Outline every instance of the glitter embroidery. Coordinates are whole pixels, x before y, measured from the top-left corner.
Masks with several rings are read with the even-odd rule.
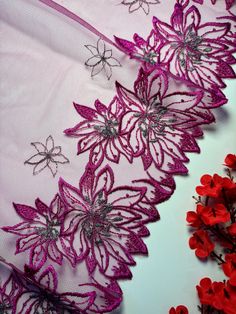
[[[146,69],[151,69],[160,68],[175,76],[176,79],[192,83],[201,88],[210,90],[225,87],[223,80],[225,78],[235,78],[235,74],[231,65],[236,62],[232,54],[235,50],[232,47],[232,35],[231,24],[227,22],[208,22],[203,24],[201,21],[201,15],[198,9],[194,6],[188,7],[189,0],[177,0],[173,13],[170,19],[170,24],[165,23],[155,16],[153,19],[153,29],[146,40],[134,33],[134,42],[115,37],[116,42],[124,52],[141,62]],[[148,58],[146,51],[150,52],[151,56],[155,56],[155,62]]]
[[[140,9],[142,9],[145,14],[148,15],[150,12],[150,5],[158,4],[161,2],[158,0],[124,0],[120,3],[127,6],[129,6],[129,13],[132,13]]]
[[[56,195],[49,206],[43,203],[40,199],[36,199],[35,204],[35,208],[27,205],[13,204],[17,213],[24,221],[12,226],[1,228],[5,231],[19,236],[16,246],[16,254],[28,251],[29,249],[29,264],[36,269],[40,268],[49,259],[60,265],[62,264],[63,258],[68,259],[73,267],[75,266],[76,257],[75,253],[71,247],[72,240],[71,237],[64,236],[62,230],[62,224],[64,220],[64,216],[67,210],[59,195]]]
[[[69,161],[61,152],[61,146],[56,146],[54,145],[54,141],[51,135],[46,139],[46,143],[44,144],[40,142],[34,142],[30,144],[36,149],[38,153],[34,155],[24,162],[24,164],[34,165],[33,172],[34,175],[36,175],[43,171],[44,169],[48,168],[51,172],[53,176],[54,177],[55,177],[58,171],[58,164],[64,164],[69,163]]]
[[[17,239],[15,254],[22,253],[27,256],[27,263],[23,272],[0,257],[0,262],[11,268],[10,275],[0,286],[0,312],[16,314],[21,313],[34,314],[38,313],[61,314],[86,314],[110,312],[119,306],[122,300],[122,292],[116,280],[132,278],[131,266],[135,265],[134,254],[147,255],[147,248],[143,239],[150,234],[145,224],[159,220],[159,215],[155,206],[171,196],[175,188],[174,174],[187,173],[187,152],[200,152],[196,139],[204,134],[200,126],[216,121],[212,110],[226,103],[227,99],[221,91],[225,85],[222,79],[236,77],[231,66],[235,61],[233,54],[235,50],[235,32],[230,22],[221,22],[235,19],[229,10],[231,17],[221,17],[219,22],[202,23],[200,11],[187,0],[176,0],[169,24],[162,21],[158,18],[153,17],[153,26],[146,40],[134,33],[133,42],[116,37],[114,43],[85,22],[66,9],[62,12],[94,32],[100,38],[95,46],[84,45],[92,55],[84,64],[91,68],[91,77],[104,72],[108,80],[112,77],[112,68],[122,65],[113,57],[111,49],[107,49],[104,40],[123,51],[141,64],[133,87],[128,88],[116,81],[114,97],[106,104],[97,99],[92,106],[73,103],[79,118],[77,124],[64,131],[67,136],[76,137],[79,158],[87,151],[88,161],[78,183],[68,184],[68,179],[59,179],[59,191],[48,206],[37,197],[34,206],[13,203],[14,207],[21,220],[18,224],[1,228]],[[61,146],[55,146],[53,138],[49,135],[45,144],[38,142],[30,143],[38,152],[24,163],[34,166],[33,174],[38,174],[48,167],[54,177],[57,173],[58,165],[70,162],[61,152]],[[114,170],[124,156],[130,165],[137,161],[139,177],[132,178],[127,176],[128,180],[122,185],[117,185]],[[151,5],[159,4],[159,0],[120,0],[121,4],[127,6],[130,13],[142,9],[147,16],[150,12]],[[59,292],[59,277],[64,269],[75,274],[74,291]],[[233,5],[232,0],[227,0],[226,4],[228,9]],[[40,1],[52,6],[53,1],[49,0]],[[198,4],[202,4],[204,0],[195,0]],[[60,11],[60,5],[56,4],[56,10]]]
[[[141,203],[146,191],[145,187],[115,187],[114,174],[112,170],[108,165],[100,170],[90,164],[88,164],[77,188],[72,186],[61,179],[59,183],[59,189],[63,200],[68,207],[68,211],[65,216],[64,227],[64,234],[69,236],[72,235],[76,245],[74,249],[77,255],[77,262],[80,263],[85,260],[89,268],[89,273],[93,273],[98,266],[100,272],[112,278],[131,278],[131,273],[128,267],[136,264],[131,254],[147,254],[146,246],[141,238],[149,233],[142,234],[140,231],[147,222],[155,221],[159,218],[158,213],[154,207]]]
[[[91,74],[91,78],[97,75],[101,72],[104,72],[109,81],[112,75],[112,68],[115,67],[120,67],[121,65],[119,61],[112,56],[112,50],[110,49],[106,49],[106,45],[102,39],[99,39],[96,46],[90,45],[85,45],[86,48],[91,52],[92,56],[85,63],[85,65],[92,68]]]

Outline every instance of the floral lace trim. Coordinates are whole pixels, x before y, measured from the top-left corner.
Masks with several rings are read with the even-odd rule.
[[[116,82],[117,94],[108,106],[104,105],[97,99],[94,105],[94,109],[74,103],[75,108],[81,119],[79,123],[72,128],[65,130],[66,135],[78,138],[78,155],[90,150],[90,160],[98,167],[105,159],[111,162],[118,163],[123,155],[131,164],[135,158],[141,158],[144,170],[151,171],[152,165],[157,169],[167,174],[186,173],[187,169],[184,164],[188,159],[184,152],[200,152],[195,138],[200,136],[202,132],[199,125],[213,123],[214,117],[210,110],[227,102],[224,96],[219,90],[205,91],[192,85],[184,86],[181,90],[174,80],[161,70],[145,70],[141,68],[133,90],[129,90]]]
[[[115,37],[116,42],[125,53],[141,62],[145,69],[161,69],[166,70],[177,79],[186,82],[191,82],[198,87],[207,90],[226,87],[222,79],[236,77],[231,65],[235,63],[235,59],[232,54],[235,50],[235,45],[231,43],[230,39],[235,37],[235,32],[232,28],[230,23],[226,22],[201,23],[201,15],[198,9],[194,6],[188,7],[189,1],[178,1],[175,5],[174,11],[170,19],[170,24],[163,22],[155,16],[153,19],[153,29],[146,40],[134,33],[134,43],[126,40]]]
[[[60,293],[57,291],[58,283],[58,274],[52,265],[50,265],[45,268],[36,270],[25,264],[24,273],[18,269],[13,265],[1,259],[2,267],[4,267],[4,272],[9,274],[1,281],[0,288],[0,309],[3,314],[11,313],[16,314],[20,313],[24,314],[28,313],[57,314],[89,314],[103,311],[108,312],[119,304],[121,300],[121,291],[115,281],[111,281],[104,286],[99,285],[94,280],[83,289],[88,291],[82,293],[74,292],[68,292]]]
[[[22,220],[14,226],[4,226],[3,230],[17,237],[16,254],[28,252],[28,262],[23,273],[2,259],[3,264],[12,268],[12,272],[1,287],[1,305],[6,314],[10,306],[13,314],[26,310],[26,314],[35,313],[39,310],[43,313],[79,313],[84,314],[109,312],[118,306],[122,299],[122,293],[116,280],[132,277],[130,266],[135,265],[134,254],[148,254],[142,238],[150,234],[145,224],[159,219],[155,205],[169,198],[175,188],[173,175],[186,173],[187,152],[200,152],[196,139],[202,135],[201,125],[208,124],[215,120],[212,110],[226,103],[227,100],[220,89],[225,86],[223,79],[236,77],[231,66],[236,62],[232,54],[235,50],[235,32],[229,22],[209,23],[202,24],[199,10],[194,6],[188,7],[189,0],[177,0],[169,24],[163,22],[157,18],[153,18],[153,27],[146,41],[135,33],[133,42],[115,37],[119,48],[142,64],[132,90],[116,82],[116,94],[107,106],[96,99],[93,108],[78,104],[73,104],[79,116],[78,124],[64,131],[66,135],[76,137],[78,141],[78,156],[89,150],[89,161],[77,187],[71,185],[62,179],[59,180],[59,191],[48,206],[37,198],[34,207],[22,204],[13,204],[16,211]],[[111,167],[112,163],[117,164],[124,158],[131,164],[137,159],[141,161],[143,169],[147,177],[133,180],[132,185],[116,186],[114,173]],[[79,291],[58,293],[58,270],[65,259],[83,275],[79,287]],[[110,58],[104,44],[102,50],[98,47],[103,42],[99,40],[96,47],[86,46],[94,55],[104,56],[104,60],[98,59],[100,70],[104,69]],[[62,12],[98,34],[103,40],[107,39],[78,17],[64,9]],[[38,152],[38,157],[46,158],[49,149],[46,145],[33,143]],[[53,7],[53,0],[42,0],[49,5]],[[56,10],[61,10],[57,4]],[[27,163],[32,162],[32,156]],[[46,141],[53,141],[50,137]]]

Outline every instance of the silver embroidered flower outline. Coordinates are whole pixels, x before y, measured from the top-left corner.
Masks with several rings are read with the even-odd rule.
[[[86,48],[92,53],[92,57],[89,58],[85,63],[85,65],[92,68],[91,75],[92,78],[101,72],[104,71],[108,80],[111,78],[112,74],[112,67],[114,67],[121,66],[120,62],[112,56],[112,50],[110,49],[106,49],[106,46],[104,42],[100,37],[97,42],[96,46],[90,45],[85,45]]]
[[[142,8],[142,9],[147,16],[150,12],[150,5],[157,4],[161,3],[160,2],[159,0],[124,0],[120,3],[127,6],[129,6],[129,13],[132,13]]]
[[[54,178],[56,176],[58,169],[58,164],[62,164],[69,163],[69,161],[61,152],[61,146],[55,146],[54,141],[52,136],[51,135],[46,138],[46,143],[44,144],[40,142],[32,142],[31,145],[36,149],[37,153],[32,156],[23,163],[25,164],[34,165],[33,172],[34,175],[36,175],[43,171],[44,169],[49,168]]]

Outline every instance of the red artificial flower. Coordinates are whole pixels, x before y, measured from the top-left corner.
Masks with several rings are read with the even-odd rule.
[[[200,183],[201,181],[202,186],[198,186],[196,187],[196,191],[199,195],[204,196],[212,197],[214,198],[221,197],[222,195],[222,191],[224,191],[228,197],[229,196],[231,198],[236,196],[236,185],[231,179],[226,177],[222,177],[217,174],[215,174],[212,176],[208,174],[206,174],[201,177]]]
[[[212,306],[215,309],[224,311],[221,313],[230,314],[236,314],[236,289],[233,287],[227,282],[228,283],[222,282],[212,282],[210,278],[203,278],[198,286],[196,286],[198,294],[201,304],[208,305]]]
[[[187,307],[184,306],[184,305],[180,305],[175,308],[173,307],[169,310],[169,314],[187,314],[189,313]]]
[[[223,204],[217,204],[214,206],[208,206],[198,205],[198,207],[197,209],[200,216],[204,224],[212,226],[217,224],[220,223],[224,223],[230,220],[230,214],[227,209]]]
[[[232,224],[227,228],[229,234],[234,237],[236,237],[236,222]]]
[[[236,314],[236,287],[232,286],[229,282],[230,281],[227,281],[225,291],[225,293],[227,296],[228,297],[227,300],[224,300],[224,307],[223,309],[225,314]]]
[[[213,285],[213,290],[215,294],[212,305],[215,309],[222,311],[226,314],[236,314],[236,292],[235,288],[230,285],[228,280],[228,282],[213,282],[212,287]]]
[[[225,166],[226,166],[232,169],[236,170],[236,155],[232,154],[228,154],[225,159],[224,162],[225,162]]]
[[[230,277],[229,282],[232,286],[236,287],[236,253],[231,253],[233,254],[226,254],[225,257],[225,262],[226,263],[222,264],[222,268],[226,276]]]
[[[208,305],[212,305],[214,298],[214,292],[212,282],[210,278],[203,278],[202,280],[201,278],[200,284],[197,286],[196,287],[201,304]]]
[[[195,249],[196,250],[195,253],[196,256],[202,259],[208,257],[212,251],[213,251],[215,246],[214,243],[212,243],[209,236],[207,232],[203,230],[199,230],[195,232],[194,232],[192,237],[189,240],[189,245],[191,249]]]
[[[188,211],[187,213],[186,220],[189,224],[192,227],[197,228],[201,226],[202,222],[200,217],[198,213],[199,206],[203,206],[201,205],[197,205],[197,210],[196,210],[197,212],[192,211]]]
[[[204,196],[214,197],[214,198],[219,196],[220,193],[222,188],[222,179],[219,175],[215,174],[212,176],[208,174],[206,174],[201,177],[200,181],[202,185],[203,186],[198,186],[196,187],[196,191],[199,195]]]
[[[212,305],[212,306],[218,310],[223,310],[226,303],[227,302],[229,301],[230,296],[226,288],[226,286],[224,282],[213,282],[212,285],[212,287],[214,294]]]

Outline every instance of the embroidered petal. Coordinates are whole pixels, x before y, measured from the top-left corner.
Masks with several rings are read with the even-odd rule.
[[[32,247],[30,251],[29,264],[32,268],[37,270],[41,269],[41,268],[45,263],[47,259],[47,253],[43,246],[44,245],[37,245],[39,246]]]
[[[85,45],[86,48],[91,52],[93,56],[97,56],[98,54],[98,52],[97,47],[95,47],[91,45]]]
[[[53,156],[52,160],[54,163],[58,163],[62,164],[69,163],[69,159],[64,156],[65,155],[59,154],[55,156]]]
[[[54,141],[51,135],[46,139],[46,147],[48,152],[53,150],[54,148]]]
[[[57,274],[53,266],[49,265],[46,269],[40,276],[38,280],[39,284],[40,284],[46,288],[54,292],[56,291],[58,284]]]
[[[48,162],[48,165],[47,165],[51,172],[54,178],[56,176],[58,169],[58,164],[55,162],[51,160],[52,161]]]
[[[43,153],[43,156],[40,152],[40,154],[36,154],[34,155],[24,162],[25,164],[38,165],[40,163],[44,164],[44,162],[47,162],[46,156]]]
[[[47,166],[48,168],[49,161],[51,160],[44,158],[40,163],[36,164],[33,170],[33,174],[36,175],[43,171]]]
[[[36,210],[32,207],[25,205],[13,203],[13,205],[15,209],[18,214],[19,215],[24,219],[29,220],[33,220],[38,217]]]
[[[95,67],[99,64],[101,63],[101,59],[99,55],[96,55],[88,59],[85,63],[85,65],[91,67]]]
[[[41,152],[41,154],[45,153],[47,149],[45,145],[42,143],[38,142],[34,142],[30,144],[33,146],[34,146],[36,150],[37,150],[40,155]]]
[[[40,242],[40,237],[37,233],[26,236],[28,237],[23,237],[17,240],[16,247],[16,254],[23,252],[34,246],[38,245]]]

